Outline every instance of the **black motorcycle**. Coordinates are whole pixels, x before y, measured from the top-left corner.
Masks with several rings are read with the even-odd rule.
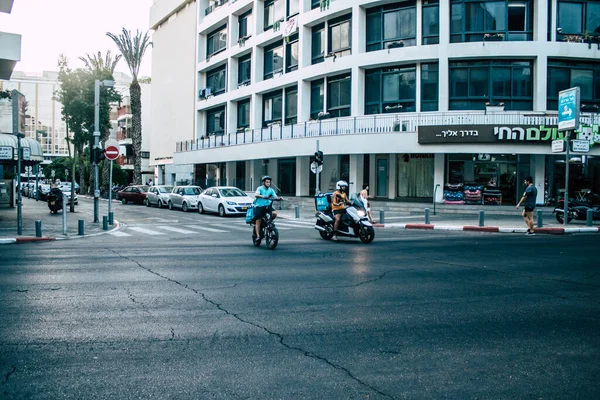
[[[588,209],[592,211],[592,221],[600,220],[600,196],[589,192],[585,195],[586,201],[580,201],[569,199],[567,214],[567,221],[568,223],[574,220],[580,220],[584,221],[587,220]],[[560,224],[564,223],[564,199],[560,199],[557,206],[553,211],[556,219]]]
[[[271,219],[271,214],[267,212],[262,218],[261,221],[260,236],[257,238],[253,223],[251,226],[252,228],[252,238],[254,246],[259,247],[261,242],[264,237],[267,248],[272,250],[276,248],[278,243],[279,238],[279,234],[274,222],[272,218]],[[276,198],[274,199],[270,198],[269,200],[271,206],[273,201],[281,201],[281,198]]]
[[[58,188],[51,188],[49,193],[47,196],[47,202],[51,213],[58,213],[58,211],[62,210],[63,206],[63,192]]]

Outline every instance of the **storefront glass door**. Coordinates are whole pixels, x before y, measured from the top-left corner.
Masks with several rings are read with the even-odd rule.
[[[376,197],[387,197],[388,183],[388,162],[387,158],[377,158],[377,189]]]

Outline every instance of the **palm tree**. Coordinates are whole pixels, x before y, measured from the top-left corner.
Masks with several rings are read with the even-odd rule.
[[[141,148],[142,138],[141,115],[141,89],[138,80],[138,75],[143,56],[148,47],[152,44],[147,32],[143,34],[138,30],[133,38],[131,32],[123,28],[121,34],[117,36],[109,32],[107,34],[115,43],[123,56],[127,64],[132,76],[132,81],[130,85],[130,92],[132,116],[132,138],[134,165],[134,172],[133,179],[135,184],[141,184]]]

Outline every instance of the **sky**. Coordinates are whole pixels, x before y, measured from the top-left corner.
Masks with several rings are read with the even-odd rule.
[[[60,53],[65,54],[69,60],[69,66],[74,69],[84,66],[78,58],[101,51],[103,56],[109,49],[113,55],[120,54],[112,39],[105,35],[107,31],[119,35],[124,27],[134,34],[137,29],[145,33],[149,28],[149,10],[154,0],[14,0],[11,14],[0,13],[0,31],[21,34],[21,61],[16,64],[15,71],[40,73],[44,71],[58,71],[57,62]],[[152,46],[146,52],[141,66],[139,76],[151,76],[151,56]],[[115,70],[131,75],[125,62],[122,58]]]

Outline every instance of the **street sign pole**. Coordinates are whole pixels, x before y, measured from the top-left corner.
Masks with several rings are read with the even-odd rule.
[[[113,168],[113,164],[114,160],[118,158],[119,154],[119,145],[117,140],[110,139],[105,142],[105,152],[104,152],[106,159],[110,160],[109,186],[108,211],[108,217],[111,225],[112,223],[111,213],[112,193],[112,186]]]
[[[559,92],[558,100],[558,132],[565,132],[566,148],[565,173],[565,185],[563,219],[563,225],[566,227],[568,223],[568,207],[569,177],[570,143],[570,133],[576,129],[579,124],[580,102],[580,87],[573,87]]]
[[[314,194],[320,194],[320,172],[317,168],[316,177],[316,193]],[[319,140],[317,140],[316,143],[316,150],[318,153],[319,149]]]
[[[17,140],[17,234],[22,236],[22,208],[21,185],[21,159],[22,155],[21,138],[23,135],[19,130],[19,113],[20,103],[19,99],[22,94],[16,90],[13,90],[11,95],[12,109],[12,121],[13,135],[15,135]]]
[[[563,221],[563,226],[566,227],[568,223],[568,203],[569,181],[569,173],[570,167],[569,163],[570,157],[570,145],[569,141],[570,137],[570,131],[566,131],[566,155],[565,170],[566,168],[565,177],[565,191]]]
[[[112,192],[112,185],[113,165],[113,160],[111,160],[110,163],[109,183],[109,190],[108,209],[108,215],[110,219],[111,212]]]

